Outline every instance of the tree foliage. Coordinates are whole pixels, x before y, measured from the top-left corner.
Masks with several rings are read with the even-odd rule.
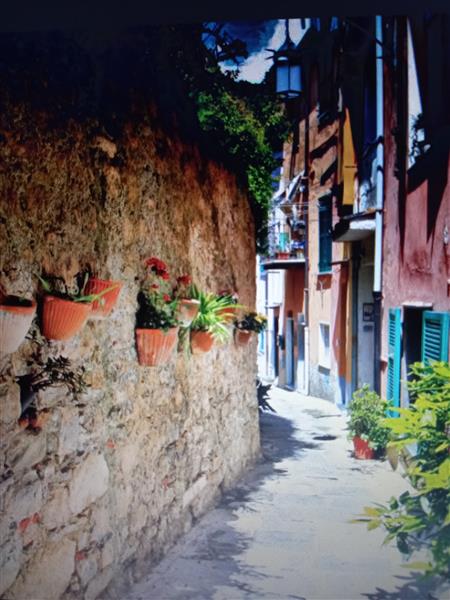
[[[178,44],[177,67],[182,75],[188,94],[195,106],[199,125],[204,134],[213,157],[220,160],[237,175],[238,179],[248,190],[256,223],[257,249],[264,252],[266,246],[266,230],[269,205],[274,189],[274,180],[272,174],[279,164],[274,154],[282,149],[282,144],[289,132],[289,124],[282,105],[275,97],[274,91],[266,79],[260,85],[236,80],[236,71],[224,72],[219,67],[220,54],[209,49],[201,43],[201,31],[190,28],[187,32],[183,44]],[[235,46],[242,52],[242,43]]]

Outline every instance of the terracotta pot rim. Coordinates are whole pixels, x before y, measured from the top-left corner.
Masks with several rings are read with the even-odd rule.
[[[28,315],[32,313],[36,310],[37,304],[35,300],[30,300],[32,306],[14,305],[4,305],[0,303],[0,311],[8,312],[18,314]]]
[[[197,304],[195,305],[200,304],[200,301],[196,299],[182,298],[181,297],[180,302],[184,303]]]
[[[89,310],[92,309],[93,302],[78,302],[71,300],[61,298],[57,296],[50,295],[46,295],[44,298],[44,302],[55,301],[55,300],[61,303],[76,305],[89,308]]]
[[[175,327],[169,328],[166,330],[165,330],[161,328],[135,328],[135,331],[138,332],[143,332],[147,331],[151,332],[158,331],[164,332],[164,334],[169,334],[167,333],[175,331],[179,329],[176,325]]]

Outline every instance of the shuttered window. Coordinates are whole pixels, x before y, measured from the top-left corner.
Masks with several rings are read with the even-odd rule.
[[[332,222],[332,213],[331,198],[327,197],[320,200],[319,205],[319,272],[322,273],[331,271],[332,251],[332,240],[331,236]]]
[[[387,384],[387,400],[392,402],[394,406],[400,406],[400,384],[401,362],[401,308],[389,309],[388,328],[388,361]],[[392,413],[393,416],[397,416],[397,413]]]
[[[428,311],[425,311],[423,315],[422,330],[422,362],[428,363],[433,360],[440,361],[448,361],[449,331],[449,313]]]

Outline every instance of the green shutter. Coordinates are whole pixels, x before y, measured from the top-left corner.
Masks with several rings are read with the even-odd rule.
[[[400,406],[400,384],[401,362],[401,308],[389,309],[388,330],[388,362],[387,385],[387,400],[392,401],[394,406]],[[393,412],[393,416],[398,414]]]
[[[319,273],[331,271],[332,251],[332,241],[331,237],[332,221],[332,213],[331,200],[328,198],[319,201]]]
[[[425,311],[423,315],[422,330],[422,362],[427,363],[432,360],[439,361],[448,361],[449,329],[449,313]]]

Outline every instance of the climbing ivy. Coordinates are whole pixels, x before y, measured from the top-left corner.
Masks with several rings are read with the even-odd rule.
[[[269,203],[274,191],[274,179],[272,175],[279,163],[273,155],[282,149],[282,144],[289,134],[289,123],[285,114],[283,105],[276,99],[270,75],[260,85],[236,80],[236,72],[224,73],[219,67],[215,54],[201,43],[201,29],[189,28],[184,30],[183,52],[178,47],[177,60],[177,67],[182,75],[189,96],[194,103],[200,128],[207,137],[210,149],[214,149],[214,158],[218,158],[232,170],[248,191],[256,224],[256,242],[258,251],[264,252],[267,244],[267,223]]]

